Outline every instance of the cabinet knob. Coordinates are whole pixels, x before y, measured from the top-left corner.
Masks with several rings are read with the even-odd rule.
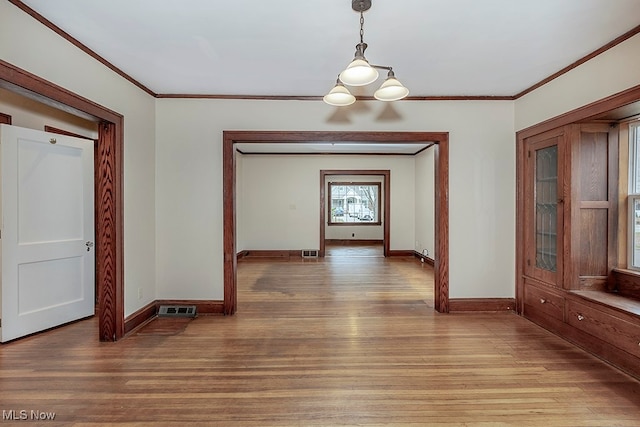
[[[542,304],[544,304],[548,301],[543,298],[540,298],[540,303]]]
[[[584,320],[584,316],[580,314],[578,314],[577,317],[578,321],[580,321]]]

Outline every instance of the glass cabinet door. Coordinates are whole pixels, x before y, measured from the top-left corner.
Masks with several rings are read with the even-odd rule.
[[[563,147],[561,143],[563,136],[557,134],[547,135],[527,143],[526,184],[527,188],[525,200],[526,205],[525,224],[525,260],[524,271],[525,275],[556,285],[560,283],[562,271],[562,248],[563,206],[562,192],[563,184],[562,163]]]
[[[558,247],[557,243],[558,237],[557,229],[558,209],[558,145],[535,150],[535,184],[535,202],[534,206],[535,212],[535,267],[555,273],[557,269]]]

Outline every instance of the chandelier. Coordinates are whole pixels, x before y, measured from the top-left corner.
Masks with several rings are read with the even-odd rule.
[[[364,12],[370,9],[371,5],[371,0],[352,0],[352,9],[360,14],[360,43],[357,44],[354,58],[344,71],[339,74],[335,85],[328,94],[323,97],[323,101],[329,105],[338,106],[346,106],[354,103],[356,99],[349,91],[345,85],[352,86],[365,86],[377,80],[379,76],[377,69],[388,70],[387,77],[378,90],[375,91],[374,97],[381,101],[393,101],[405,98],[409,92],[395,77],[392,67],[370,64],[364,56],[364,52],[368,46],[364,41]]]

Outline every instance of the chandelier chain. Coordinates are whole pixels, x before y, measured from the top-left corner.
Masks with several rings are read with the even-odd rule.
[[[364,28],[363,30],[364,22],[364,16],[362,10],[360,13],[360,43],[364,43],[363,39],[364,33]]]

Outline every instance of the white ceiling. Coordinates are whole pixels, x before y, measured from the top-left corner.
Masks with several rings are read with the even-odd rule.
[[[351,0],[120,0],[98,1],[76,0],[22,0],[30,7],[156,94],[238,95],[251,96],[322,96],[334,85],[337,74],[352,60],[355,45],[359,40],[359,15],[351,9]],[[393,66],[396,75],[410,90],[410,96],[513,96],[578,60],[640,24],[640,0],[373,0],[372,8],[365,15],[364,39],[369,45],[366,55],[371,63]],[[372,95],[374,87],[354,92],[360,95]]]

